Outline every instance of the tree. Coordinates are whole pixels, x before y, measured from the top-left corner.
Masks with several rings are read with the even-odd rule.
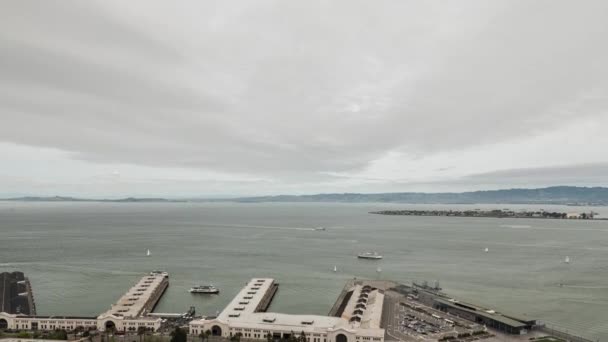
[[[178,327],[176,327],[174,331],[171,334],[171,338],[170,342],[187,342],[187,333],[182,329]]]
[[[307,339],[304,331],[302,331],[298,339],[299,342],[307,342]]]
[[[146,332],[146,327],[142,326],[139,326],[137,330],[137,335],[139,336],[140,342],[142,342],[142,339]]]

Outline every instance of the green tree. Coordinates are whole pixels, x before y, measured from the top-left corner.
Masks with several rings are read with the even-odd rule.
[[[298,339],[299,342],[307,342],[306,336],[304,331],[302,331]]]
[[[170,342],[187,342],[187,333],[182,329],[178,327],[176,327],[174,331],[171,334],[171,338]]]
[[[142,326],[139,326],[137,330],[137,334],[139,337],[140,342],[142,342],[142,339],[146,332],[146,327]]]
[[[29,333],[25,331],[20,331],[17,335],[18,338],[29,338],[31,337]]]

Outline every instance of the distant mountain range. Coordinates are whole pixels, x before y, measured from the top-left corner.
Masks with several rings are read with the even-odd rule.
[[[36,202],[185,202],[185,200],[174,200],[162,198],[135,198],[131,197],[119,199],[91,199],[70,197],[60,196],[40,197],[36,196],[27,196],[23,197],[19,197],[3,199],[5,201],[13,201]]]
[[[89,199],[57,196],[51,197],[21,197],[4,199],[8,201],[50,202],[117,202],[121,203],[144,202],[225,202],[253,203],[266,202],[322,202],[355,203],[375,202],[388,203],[433,204],[549,204],[576,205],[608,205],[608,188],[602,187],[555,186],[551,187],[532,189],[514,189],[479,191],[455,193],[431,193],[409,192],[368,194],[356,193],[337,193],[306,195],[289,195],[246,197],[221,199],[181,199],[147,198],[100,199]]]
[[[353,203],[373,202],[394,203],[427,204],[474,204],[478,203],[491,204],[554,204],[577,205],[608,205],[608,188],[600,187],[555,186],[546,188],[528,189],[513,189],[450,193],[428,193],[410,192],[369,194],[353,193],[339,193],[294,196],[290,195],[251,197],[233,199],[239,202],[328,202]]]

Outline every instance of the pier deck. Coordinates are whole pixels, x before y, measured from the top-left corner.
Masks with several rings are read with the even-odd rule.
[[[120,298],[116,303],[112,305],[112,308],[102,315],[112,315],[118,317],[138,317],[143,316],[151,312],[161,298],[169,283],[167,275],[157,274],[151,274],[143,277]]]

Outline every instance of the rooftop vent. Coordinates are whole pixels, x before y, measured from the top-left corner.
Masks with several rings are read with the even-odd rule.
[[[276,319],[275,317],[264,317],[263,320],[263,322],[268,323],[273,323],[277,320]]]

